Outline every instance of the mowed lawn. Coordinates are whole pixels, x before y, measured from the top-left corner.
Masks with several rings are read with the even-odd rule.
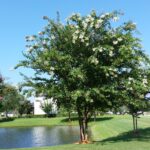
[[[98,117],[96,122],[90,122],[90,127],[91,127],[93,143],[89,144],[81,144],[83,145],[73,144],[66,145],[47,147],[35,148],[16,149],[18,150],[150,150],[150,117],[142,117],[138,119],[139,127],[139,133],[137,137],[136,137],[131,133],[132,127],[132,118],[129,116],[115,116],[114,115],[110,116]],[[67,122],[67,119],[63,118],[49,118],[51,119],[45,118],[30,118],[28,119],[16,119],[12,121],[6,122],[0,122],[0,127],[21,126],[32,126],[53,125],[78,125],[77,121],[73,121],[71,124]]]
[[[9,118],[11,119],[7,121],[0,119],[0,128],[5,127],[28,127],[32,126],[30,127],[35,126],[49,126],[64,125],[78,125],[78,122],[77,121],[73,121],[70,123],[69,123],[67,118],[63,117],[56,117],[54,118],[23,118],[13,119]]]

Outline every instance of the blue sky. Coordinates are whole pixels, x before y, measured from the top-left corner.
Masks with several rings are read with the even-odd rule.
[[[11,68],[16,65],[19,61],[23,59],[22,53],[25,49],[26,42],[25,41],[25,36],[35,34],[39,32],[46,25],[46,21],[41,18],[44,16],[48,16],[54,19],[56,18],[56,12],[59,11],[60,13],[61,21],[65,22],[64,21],[66,17],[70,16],[70,14],[74,12],[78,12],[84,15],[88,14],[91,10],[95,10],[99,13],[104,12],[110,12],[114,10],[121,10],[126,14],[122,17],[122,21],[126,21],[131,20],[137,24],[138,29],[141,34],[137,36],[141,37],[143,47],[144,47],[146,53],[150,55],[150,47],[149,43],[150,31],[150,0],[1,0],[0,3],[0,71],[3,76],[8,79],[6,80],[12,84],[16,84],[22,81],[22,77],[19,75],[19,71],[31,76],[32,74],[31,70],[19,69],[11,72]]]

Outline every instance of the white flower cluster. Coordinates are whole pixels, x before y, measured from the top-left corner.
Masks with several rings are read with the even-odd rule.
[[[95,27],[96,29],[100,28],[103,22],[105,17],[109,15],[109,13],[107,13],[102,15],[99,17],[100,18],[96,20],[96,21],[95,23],[95,18],[91,15],[88,15],[82,22],[83,28],[86,29],[88,28],[86,27],[91,27],[91,28]]]
[[[134,89],[131,87],[127,89],[131,90],[129,91],[132,91]]]
[[[120,42],[124,39],[121,38],[116,39]]]
[[[108,16],[110,15],[110,13],[107,13],[103,14],[99,17],[102,19],[103,19]]]
[[[113,45],[116,45],[123,40],[120,36],[118,39],[113,41]]]
[[[84,79],[83,75],[82,74],[78,74],[77,77],[80,79]]]
[[[84,29],[87,29],[88,25],[89,24],[85,21],[83,21],[82,24]]]
[[[101,24],[102,26],[103,20],[102,19],[98,19],[95,25],[95,28],[98,28],[96,29],[100,28]]]
[[[54,40],[55,40],[55,36],[53,35],[51,35],[51,39]]]
[[[54,67],[50,67],[50,70],[53,71],[54,71]]]
[[[87,23],[95,21],[94,20],[94,18],[90,15],[88,15],[85,20]]]
[[[73,33],[73,37],[72,42],[75,44],[78,39],[83,43],[85,43],[86,46],[90,45],[89,44],[89,37],[85,35],[85,32],[81,31],[77,28],[77,30]]]
[[[81,16],[80,13],[72,13],[71,16],[66,19],[67,21],[72,20],[81,20]]]
[[[86,32],[91,28],[95,29],[99,29],[100,28],[107,17],[112,16],[112,17],[116,22],[119,18],[116,16],[114,16],[114,17],[109,13],[102,14],[101,16],[97,17],[95,13],[92,12],[91,14],[87,15],[87,16],[82,18],[80,15],[81,14],[72,14],[71,18],[70,16],[69,19],[71,21],[75,21],[75,24],[72,25],[75,30],[75,31],[73,34],[72,44],[73,43],[75,44],[78,39],[87,46],[89,45],[89,37],[88,37]],[[117,45],[118,43],[122,41],[122,39],[120,36],[119,38],[113,41],[113,45]],[[91,32],[90,36],[96,37],[95,32]],[[112,54],[114,53],[110,52],[110,56],[114,55]],[[99,50],[102,52],[102,49]],[[81,25],[83,26],[79,26],[79,24]],[[80,29],[81,28],[83,29]]]
[[[114,77],[118,77],[117,70],[116,68],[109,68],[108,71],[109,69],[109,73],[110,74],[106,73],[106,76],[109,76],[109,74]]]
[[[103,52],[103,48],[100,46],[96,47],[95,47],[91,50],[93,51],[96,52],[94,51]]]
[[[144,87],[146,87],[148,83],[147,79],[145,77],[142,81]]]
[[[109,51],[109,56],[112,57],[114,55],[112,50]]]
[[[130,77],[128,77],[128,84],[132,84],[130,83],[134,82],[134,78]]]
[[[93,56],[92,58],[91,56],[91,63],[97,65],[99,62],[97,58]]]
[[[51,66],[50,69],[49,74],[53,77],[54,76],[54,72],[55,68]]]
[[[113,41],[113,44],[116,45],[118,44],[118,41]]]
[[[48,44],[47,43],[46,40],[43,40],[42,43],[44,45]]]
[[[148,84],[148,83],[147,79],[143,79],[143,84]]]
[[[44,65],[49,65],[49,61],[44,61]]]
[[[42,63],[43,62],[41,58],[37,59],[38,64],[39,63]]]
[[[144,95],[142,94],[138,96],[141,98],[144,98]]]
[[[113,16],[113,21],[116,22],[119,20],[119,17],[115,16],[114,18]]]

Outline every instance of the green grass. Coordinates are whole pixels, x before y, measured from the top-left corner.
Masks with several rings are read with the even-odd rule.
[[[12,149],[15,150],[150,150],[150,117],[142,117],[138,119],[139,127],[139,134],[136,138],[131,132],[132,128],[132,118],[129,116],[105,116],[107,117],[103,117],[97,118],[97,122],[90,122],[90,124],[92,132],[93,144],[81,145],[72,144],[66,145],[47,147],[38,148]],[[65,118],[34,118],[28,119],[17,119],[12,121],[6,122],[0,122],[0,127],[30,126],[54,125],[69,125]],[[77,125],[77,121],[73,121],[71,125]]]
[[[3,127],[24,127],[39,126],[49,126],[64,125],[78,125],[77,121],[72,121],[74,122],[69,123],[65,117],[58,117],[54,118],[25,118],[11,119],[11,118],[8,120],[2,120],[1,118],[0,123],[0,128]]]

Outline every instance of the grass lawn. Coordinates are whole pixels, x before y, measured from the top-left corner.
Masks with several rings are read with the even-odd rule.
[[[67,121],[69,120],[64,117],[57,117],[55,118],[23,118],[13,119],[9,118],[11,119],[7,121],[3,120],[0,120],[0,128],[3,127],[23,127],[38,126],[49,126],[64,125],[78,125],[77,121],[73,121],[70,123]]]
[[[90,122],[90,124],[92,132],[92,137],[94,142],[93,144],[81,145],[72,144],[59,146],[36,148],[14,149],[11,150],[150,150],[150,117],[141,117],[138,122],[139,124],[139,128],[140,128],[138,137],[132,136],[134,135],[130,132],[132,129],[132,118],[129,116],[107,116],[103,117],[99,117],[95,123],[94,122]],[[14,126],[12,127],[21,126],[28,126],[59,125],[69,125],[65,118],[51,118],[50,119],[46,118],[40,118],[16,119],[12,121],[6,122],[0,122],[0,127],[9,127]],[[77,121],[74,121],[70,124],[74,125],[78,125]]]

